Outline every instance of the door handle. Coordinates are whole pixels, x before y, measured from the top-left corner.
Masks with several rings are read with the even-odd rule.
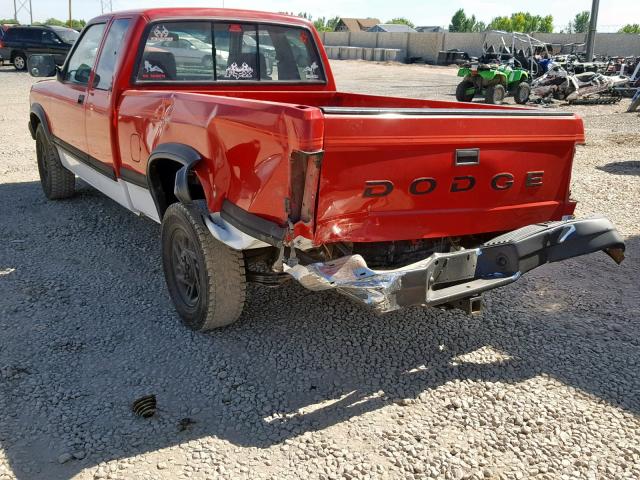
[[[85,95],[84,94],[80,94],[78,97],[77,102],[79,104],[83,104],[85,99]]]

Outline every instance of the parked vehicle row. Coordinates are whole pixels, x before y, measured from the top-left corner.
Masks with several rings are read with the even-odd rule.
[[[27,69],[27,59],[34,54],[51,54],[57,65],[62,65],[69,51],[79,36],[78,32],[69,28],[54,26],[13,26],[6,30],[0,40],[0,56],[5,61],[11,62],[17,70],[22,71]]]

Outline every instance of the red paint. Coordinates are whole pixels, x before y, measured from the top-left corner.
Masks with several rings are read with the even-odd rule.
[[[313,239],[316,244],[335,242],[366,242],[464,235],[483,232],[511,230],[527,224],[555,219],[572,212],[576,204],[569,200],[569,183],[575,144],[584,142],[583,123],[578,117],[501,117],[499,113],[520,108],[464,103],[464,109],[496,110],[496,117],[450,116],[360,116],[324,115],[321,106],[453,109],[461,107],[460,103],[363,95],[337,92],[327,58],[313,25],[304,19],[260,12],[212,9],[149,9],[105,15],[90,22],[109,22],[116,18],[132,18],[126,51],[115,76],[113,90],[107,94],[53,80],[34,84],[30,102],[43,104],[54,134],[105,163],[112,162],[118,175],[122,167],[145,174],[148,156],[159,143],[182,142],[194,147],[205,159],[195,168],[211,211],[218,211],[225,198],[253,213],[282,224],[286,224],[285,197],[289,195],[289,156],[293,150],[324,151],[315,221],[296,225],[295,233]],[[139,44],[146,24],[166,18],[286,23],[307,28],[308,41],[317,42],[327,81],[325,85],[279,85],[275,84],[178,86],[174,85],[133,85],[131,79]],[[366,181],[385,180],[392,182],[395,189],[385,197],[362,197]],[[454,166],[454,151],[463,148],[480,148],[479,166]],[[410,184],[417,178],[435,178],[437,186],[424,195],[411,195]],[[477,184],[470,191],[450,192],[454,176],[473,176]],[[514,184],[506,190],[491,189],[491,180],[499,173],[513,174]],[[544,171],[543,186],[526,187],[524,178],[530,171]],[[75,103],[81,92],[90,95],[86,106]]]

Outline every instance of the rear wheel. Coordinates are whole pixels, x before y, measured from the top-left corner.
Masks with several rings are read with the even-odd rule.
[[[50,142],[42,125],[37,126],[36,135],[36,150],[39,174],[43,191],[46,197],[51,200],[64,199],[72,196],[75,192],[75,175],[64,167],[61,163],[56,149]]]
[[[456,99],[460,102],[471,102],[474,98],[476,90],[473,82],[469,81],[463,81],[456,87]]]
[[[13,59],[13,64],[16,70],[21,71],[22,71],[26,70],[27,66],[27,59],[25,54],[21,52],[17,52],[19,53],[16,53]]]
[[[505,94],[505,88],[500,84],[487,87],[485,94],[485,103],[490,104],[501,104],[504,98]]]
[[[531,90],[529,84],[525,82],[521,82],[516,88],[514,92],[514,99],[516,103],[521,104],[525,104],[528,102]]]
[[[244,261],[241,251],[233,250],[214,238],[206,227],[202,219],[202,210],[194,204],[189,205],[175,203],[168,208],[163,218],[161,236],[163,265],[167,286],[175,307],[184,324],[193,330],[204,331],[219,328],[235,322],[241,314],[244,307],[246,283]]]

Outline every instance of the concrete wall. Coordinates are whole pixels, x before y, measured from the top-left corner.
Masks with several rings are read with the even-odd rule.
[[[378,34],[375,32],[351,32],[351,46],[363,47],[370,48],[378,48]]]
[[[350,32],[324,32],[323,36],[324,36],[323,40],[325,45],[338,46],[351,46],[350,41]]]
[[[600,33],[596,35],[595,47],[594,50],[596,54],[630,56],[636,56],[640,55],[640,35],[633,34]]]
[[[478,56],[482,55],[482,48],[485,37],[485,33],[446,33],[445,36],[444,46],[443,50],[459,49],[468,53],[472,56]]]
[[[408,57],[416,57],[421,58],[428,62],[434,62],[437,60],[438,52],[443,49],[444,45],[445,34],[443,33],[426,32],[426,33],[409,33]]]
[[[325,46],[343,46],[367,48],[377,48],[394,50],[393,57],[397,61],[405,61],[407,54],[407,50],[409,39],[409,34],[405,33],[369,32],[324,32],[321,36],[324,42]],[[389,58],[390,53],[385,56],[384,53],[382,58]]]
[[[493,44],[497,49],[501,44],[500,35],[480,33],[437,33],[433,32],[417,33],[357,32],[322,32],[320,36],[325,46],[375,48],[391,49],[395,51],[393,55],[397,61],[404,61],[411,57],[420,58],[428,62],[435,62],[439,51],[444,50],[457,49],[468,52],[471,56],[481,56],[484,43]],[[640,35],[632,34],[600,33],[596,35],[595,52],[599,55],[618,55],[623,56],[640,55]],[[558,44],[581,43],[585,42],[585,34],[536,33],[533,36],[544,42]],[[350,53],[368,59],[372,54],[363,51],[362,54]]]

